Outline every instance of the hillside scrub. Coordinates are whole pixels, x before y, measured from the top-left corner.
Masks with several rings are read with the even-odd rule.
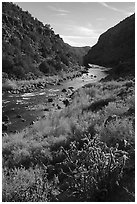
[[[130,75],[134,75],[135,73],[135,14],[132,14],[132,15],[128,17],[113,27],[109,28],[107,31],[100,35],[100,36],[97,43],[92,47],[84,57],[84,65],[88,66],[88,63],[93,64],[97,64],[103,66],[110,67],[114,68],[110,71],[110,78],[113,74],[113,77],[119,76]]]
[[[57,34],[54,33],[53,29],[49,24],[45,24],[45,25],[36,18],[35,18],[27,11],[23,11],[20,7],[15,4],[11,2],[3,2],[2,5],[2,71],[7,75],[9,79],[27,79],[29,73],[32,72],[33,77],[37,78],[45,75],[46,74],[55,74],[62,70],[67,72],[67,70],[75,70],[75,66],[83,64],[83,57],[88,51],[90,47],[74,48],[64,42],[62,38]]]
[[[134,79],[122,80],[103,82],[96,84],[89,84],[78,90],[73,95],[71,104],[67,107],[54,113],[50,113],[47,117],[36,122],[31,126],[20,132],[15,134],[3,134],[3,201],[17,202],[26,201],[32,202],[49,201],[56,201],[60,202],[71,201],[88,201],[92,202],[99,201],[113,201],[113,192],[117,190],[123,194],[117,198],[119,202],[126,201],[134,201],[134,188],[129,188],[130,184],[125,182],[130,176],[134,174],[135,162],[135,100]],[[134,177],[130,182],[134,183]],[[92,109],[97,106],[98,108]]]

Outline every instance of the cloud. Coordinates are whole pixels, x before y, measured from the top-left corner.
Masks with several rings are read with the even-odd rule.
[[[79,36],[71,36],[67,35],[69,36],[62,35],[60,36],[65,37],[71,39],[79,39],[92,38],[97,38],[95,37],[91,37]]]
[[[65,43],[67,43],[72,46],[78,47],[89,46],[93,46],[95,43],[96,45],[96,43],[98,39],[98,37],[92,37],[78,36],[72,36],[60,35],[63,39]]]
[[[79,33],[87,36],[92,35],[94,34],[94,30],[86,27],[78,26],[80,27],[76,27],[76,29]]]
[[[69,14],[66,13],[60,13],[56,14],[56,16],[65,16]]]
[[[85,37],[89,36],[92,37],[90,36],[95,36],[95,37],[99,34],[96,32],[97,31],[92,28],[81,26],[72,25],[68,25],[67,30],[73,34],[73,36],[78,36],[76,35],[83,36],[87,36]]]
[[[70,11],[58,8],[54,6],[48,6],[49,9],[60,13],[65,13],[66,14],[70,13]]]
[[[121,12],[121,10],[111,6],[104,2],[99,2],[101,5],[112,10],[120,12],[119,11]]]
[[[65,28],[65,33],[67,34],[59,35],[65,40],[63,41],[71,45],[72,46],[80,47],[85,46],[93,46],[97,41],[101,32],[101,30],[98,30],[94,29],[92,25],[88,23],[84,26],[80,26],[72,24],[67,25]]]
[[[107,19],[103,17],[100,17],[95,20],[102,21],[106,20]]]
[[[126,12],[127,16],[130,16],[135,13],[133,12]]]
[[[128,16],[132,15],[134,13],[132,12],[126,11],[115,7],[111,6],[108,4],[104,2],[98,2],[98,3],[107,8],[117,12],[120,12]]]

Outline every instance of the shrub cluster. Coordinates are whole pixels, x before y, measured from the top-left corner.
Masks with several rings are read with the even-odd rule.
[[[83,138],[83,144],[80,149],[79,142],[71,142],[68,150],[62,147],[54,153],[58,155],[61,154],[62,162],[58,163],[57,161],[54,165],[47,165],[41,164],[41,167],[36,166],[34,169],[32,167],[28,169],[22,168],[15,168],[9,171],[7,168],[4,168],[3,176],[3,201],[18,202],[27,201],[69,201],[105,201],[108,195],[118,184],[123,175],[123,171],[128,157],[128,153],[124,151],[117,149],[117,147],[109,148],[105,144],[101,142],[97,139],[90,139],[88,135]],[[47,173],[50,168],[49,174]]]

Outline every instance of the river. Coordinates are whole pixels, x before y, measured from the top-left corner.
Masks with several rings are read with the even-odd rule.
[[[5,132],[12,132],[19,131],[23,129],[34,122],[35,121],[42,117],[46,117],[46,113],[47,114],[51,111],[57,111],[55,110],[64,108],[64,103],[63,105],[62,100],[66,98],[69,91],[70,93],[71,91],[71,87],[73,87],[73,91],[74,91],[83,86],[89,83],[95,83],[99,81],[107,76],[107,74],[102,68],[98,66],[98,68],[96,65],[96,68],[89,68],[88,73],[84,74],[80,77],[75,78],[72,80],[68,80],[64,82],[60,83],[62,84],[57,86],[50,86],[47,88],[38,90],[34,92],[30,93],[15,94],[3,93],[2,98],[2,113],[4,117],[5,115],[9,117],[8,128],[9,129]],[[67,92],[62,92],[63,88],[67,90]]]

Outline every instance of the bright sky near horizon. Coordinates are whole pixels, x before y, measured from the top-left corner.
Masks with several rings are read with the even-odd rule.
[[[135,2],[13,2],[20,6],[24,10],[28,10],[31,15],[39,20],[45,24],[50,24],[56,34],[58,34],[62,37],[65,42],[73,46],[79,46],[77,47],[86,46],[93,46],[97,41],[101,33],[105,32],[106,30],[115,25],[127,17],[131,15],[135,12]]]

